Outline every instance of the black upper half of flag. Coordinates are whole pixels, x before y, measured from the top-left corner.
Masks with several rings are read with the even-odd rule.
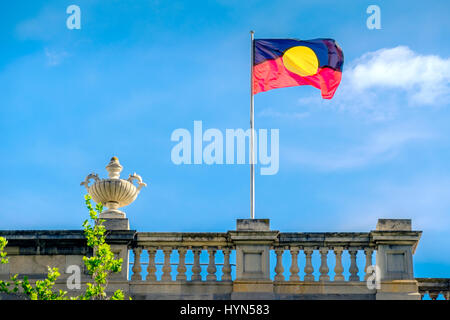
[[[319,67],[329,67],[335,70],[342,72],[344,60],[344,56],[342,50],[334,39],[323,39],[318,39],[307,40],[289,39],[254,39],[254,65],[262,63],[268,60],[276,59],[282,57],[287,50],[294,47],[299,46],[307,47],[314,51],[319,62]]]

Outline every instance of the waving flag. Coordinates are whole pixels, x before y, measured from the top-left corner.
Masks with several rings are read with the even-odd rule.
[[[255,94],[273,89],[287,87],[306,85],[311,85],[321,90],[323,99],[331,99],[340,83],[343,64],[344,60],[342,50],[333,39],[298,40],[294,39],[255,39],[253,43],[254,56],[253,65],[253,82],[252,93]]]

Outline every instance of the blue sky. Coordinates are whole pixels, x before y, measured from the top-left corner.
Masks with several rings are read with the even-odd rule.
[[[134,203],[124,209],[133,228],[139,231],[223,231],[235,229],[235,219],[249,217],[249,165],[173,165],[170,156],[172,147],[171,134],[177,127],[193,131],[193,120],[202,120],[204,128],[249,128],[249,30],[255,30],[257,38],[335,38],[345,54],[343,80],[332,101],[321,100],[319,90],[306,86],[273,90],[255,96],[256,128],[280,129],[280,168],[277,175],[256,177],[256,218],[271,218],[271,228],[282,231],[368,231],[374,229],[378,218],[411,218],[415,229],[424,231],[415,256],[415,275],[421,277],[450,277],[450,149],[449,104],[450,84],[449,3],[444,1],[259,1],[18,1],[6,4],[0,14],[0,140],[1,173],[0,188],[0,229],[79,229],[87,214],[83,202],[84,188],[78,184],[92,171],[106,177],[105,167],[112,155],[118,156],[124,168],[123,177],[136,171],[148,184]],[[72,4],[81,7],[81,30],[66,29],[66,7]],[[366,7],[376,3],[381,9],[381,30],[368,30]]]

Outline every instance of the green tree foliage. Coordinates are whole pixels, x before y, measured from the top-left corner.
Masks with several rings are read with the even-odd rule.
[[[0,238],[0,264],[7,264],[8,262],[8,258],[6,257],[7,253],[4,250],[7,244],[7,240],[5,238],[1,237]]]
[[[15,294],[19,293],[19,288],[22,288],[22,293],[23,293],[32,300],[65,300],[67,292],[60,290],[56,294],[52,290],[59,275],[58,268],[52,268],[48,267],[47,279],[36,281],[34,288],[30,283],[27,276],[24,276],[22,281],[18,278],[18,274],[16,274],[10,278],[10,281],[6,281],[0,280],[0,292],[11,294]],[[8,263],[8,259],[4,250],[8,242],[4,237],[0,237],[0,263],[4,264]]]
[[[93,283],[87,283],[87,288],[85,294],[79,297],[81,299],[101,299],[99,300],[107,299],[106,290],[108,276],[112,273],[116,273],[121,272],[122,259],[115,259],[114,255],[111,251],[110,247],[105,241],[106,235],[105,237],[106,230],[103,224],[104,220],[97,217],[103,211],[103,207],[101,203],[98,203],[94,209],[91,203],[91,198],[89,195],[85,195],[85,199],[86,205],[89,211],[90,218],[94,224],[90,225],[89,220],[85,220],[83,224],[85,234],[88,246],[93,248],[93,257],[82,257],[89,273],[92,277],[94,281]],[[113,300],[124,300],[124,293],[120,290],[118,290],[109,298]]]
[[[87,245],[93,249],[93,255],[90,257],[82,257],[87,269],[93,280],[93,283],[87,283],[85,293],[75,297],[70,297],[71,300],[124,300],[124,293],[120,290],[116,290],[109,298],[106,293],[108,276],[112,273],[116,273],[121,272],[122,259],[115,259],[114,255],[111,251],[110,247],[106,242],[106,230],[103,224],[104,220],[97,217],[103,210],[102,204],[98,203],[94,209],[91,203],[91,197],[85,194],[85,200],[89,213],[91,221],[85,220],[83,224],[84,231],[87,241]],[[27,277],[25,275],[21,281],[16,274],[11,277],[9,282],[0,280],[0,292],[11,294],[18,293],[22,293],[32,300],[68,300],[67,291],[53,292],[53,288],[57,279],[60,275],[58,268],[52,268],[48,267],[47,279],[36,281],[35,286],[31,285]],[[8,242],[5,238],[0,237],[0,263],[4,264],[8,263],[7,253],[4,250]]]

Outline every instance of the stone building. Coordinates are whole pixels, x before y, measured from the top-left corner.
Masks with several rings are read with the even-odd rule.
[[[410,219],[379,219],[374,230],[366,232],[283,232],[271,229],[269,219],[237,219],[235,230],[217,233],[143,232],[130,229],[129,220],[119,208],[135,200],[140,189],[145,185],[140,176],[134,174],[127,180],[120,179],[121,164],[114,157],[107,167],[110,179],[100,179],[92,173],[83,183],[94,200],[107,204],[108,210],[102,213],[108,232],[107,241],[114,253],[124,261],[122,272],[111,277],[108,287],[110,293],[119,288],[134,299],[369,299],[406,299],[419,300],[427,293],[433,300],[440,294],[449,299],[449,279],[419,279],[414,277],[413,255],[422,235],[421,231],[413,230]],[[69,291],[69,295],[77,295],[84,291],[83,285],[91,279],[84,267],[82,257],[93,253],[88,247],[82,230],[9,230],[0,232],[0,236],[7,239],[8,264],[0,265],[0,279],[7,280],[13,274],[27,275],[31,281],[44,278],[47,272],[47,266],[59,268],[61,275],[54,289]],[[68,289],[67,283],[73,273],[73,266],[80,268],[81,289]],[[89,187],[91,178],[96,181]]]

